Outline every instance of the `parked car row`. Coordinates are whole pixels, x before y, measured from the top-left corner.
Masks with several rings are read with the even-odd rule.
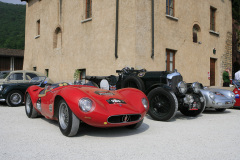
[[[48,78],[39,74],[34,77],[28,77],[30,72],[22,72],[22,76],[31,80],[27,83],[8,83],[10,80],[6,80],[7,83],[0,84],[0,101],[6,101],[9,106],[17,106],[22,105],[25,101],[25,109],[26,115],[30,118],[35,118],[41,115],[48,119],[57,120],[62,134],[66,136],[73,136],[77,134],[81,123],[85,123],[97,127],[117,127],[124,126],[128,128],[137,128],[142,124],[144,117],[147,113],[155,120],[162,121],[168,121],[173,118],[178,110],[186,116],[196,116],[200,114],[207,108],[213,108],[217,111],[222,112],[231,107],[235,104],[237,96],[236,91],[234,92],[228,90],[208,88],[197,82],[189,83],[185,83],[180,73],[175,70],[174,72],[158,71],[135,70],[134,68],[124,68],[121,70],[117,70],[118,76],[111,75],[109,76],[87,76],[88,83],[82,84],[74,84],[65,82],[59,83],[54,83]],[[12,75],[20,72],[9,72],[5,79]]]

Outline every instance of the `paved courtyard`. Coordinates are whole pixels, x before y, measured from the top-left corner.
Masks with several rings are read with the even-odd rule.
[[[24,106],[16,107],[8,107],[5,103],[0,103],[0,160],[31,159],[45,159],[68,159],[113,160],[117,159],[158,160],[184,160],[188,159],[195,160],[205,160],[209,159],[214,160],[240,160],[240,109],[229,109],[223,113],[218,113],[212,110],[206,111],[200,116],[192,118],[184,116],[179,112],[170,122],[161,122],[152,120],[149,116],[145,117],[144,122],[141,127],[135,130],[130,130],[126,128],[111,128],[107,129],[90,127],[91,126],[84,125],[76,136],[71,138],[63,136],[58,127],[57,122],[48,120],[42,117],[34,119],[30,119],[26,116]]]

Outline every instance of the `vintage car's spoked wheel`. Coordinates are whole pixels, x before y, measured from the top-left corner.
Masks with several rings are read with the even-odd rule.
[[[133,124],[125,127],[131,129],[136,129],[140,127],[143,122],[143,118],[142,120],[135,124]]]
[[[169,91],[163,88],[158,87],[158,88],[153,89],[148,95],[148,100],[149,98],[150,105],[148,113],[153,119],[161,121],[165,121],[169,120],[174,117],[177,111],[178,107],[178,102],[176,97],[172,91]]]
[[[121,88],[127,88],[129,87],[138,89],[142,91],[143,92],[145,91],[145,87],[143,82],[139,77],[135,76],[130,76],[126,78],[122,83]]]
[[[22,92],[15,90],[13,91],[11,91],[7,96],[6,102],[8,105],[13,107],[21,105],[23,101],[23,96]]]
[[[218,109],[214,109],[219,112],[223,112],[227,109],[225,108],[216,108]]]
[[[200,114],[204,111],[205,107],[205,102],[201,102],[200,99],[201,96],[196,94],[193,94],[194,100],[195,101],[197,106],[200,106],[200,109],[196,110],[189,110],[189,107],[182,106],[179,108],[180,112],[186,116],[190,116],[192,117],[196,116]]]
[[[59,101],[59,106],[58,104],[59,110],[58,117],[59,127],[63,135],[64,134],[66,136],[72,136],[76,135],[79,129],[80,120],[78,119],[68,106],[66,102],[63,99]]]
[[[37,111],[33,106],[31,98],[28,92],[26,95],[26,98],[25,109],[26,115],[30,118],[36,118],[38,116],[38,112]]]

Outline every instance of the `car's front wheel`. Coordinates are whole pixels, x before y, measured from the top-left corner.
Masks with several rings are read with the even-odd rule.
[[[33,106],[31,98],[28,92],[26,95],[26,98],[25,109],[26,115],[30,118],[36,118],[38,116],[38,112],[37,111]]]
[[[178,102],[176,97],[174,93],[163,88],[159,87],[154,89],[148,94],[148,100],[149,98],[150,105],[148,113],[153,119],[160,121],[167,121],[174,117],[178,109]]]
[[[223,112],[227,109],[225,108],[219,108],[215,109],[217,112]]]
[[[71,110],[65,101],[63,99],[59,101],[59,103],[58,108],[59,106],[58,119],[59,127],[63,135],[70,137],[76,135],[79,129],[80,120],[79,120]]]
[[[23,102],[23,96],[22,92],[21,92],[17,90],[13,90],[15,91],[11,91],[7,96],[6,102],[8,105],[9,106],[13,107],[21,105]]]

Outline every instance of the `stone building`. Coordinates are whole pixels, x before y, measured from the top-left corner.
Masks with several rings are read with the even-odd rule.
[[[232,67],[232,19],[231,0],[200,0],[196,1],[190,0],[23,0],[27,2],[26,9],[26,27],[25,54],[24,69],[33,69],[47,74],[55,81],[69,79],[73,79],[75,70],[81,70],[81,76],[88,75],[94,75],[99,76],[115,74],[115,70],[128,66],[138,68],[143,68],[156,71],[177,69],[183,76],[186,82],[191,82],[198,81],[207,86],[212,85],[220,86],[222,83],[222,73],[225,67]]]

